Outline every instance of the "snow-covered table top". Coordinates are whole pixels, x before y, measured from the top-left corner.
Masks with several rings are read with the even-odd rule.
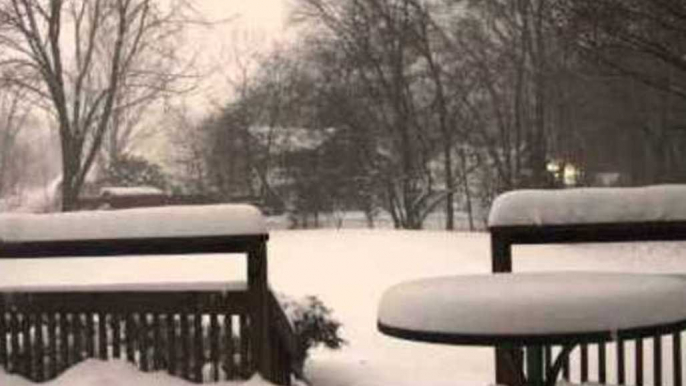
[[[547,272],[459,276],[432,278],[402,283],[388,289],[381,300],[378,313],[379,329],[384,333],[408,339],[459,344],[490,345],[507,342],[522,344],[537,342],[560,343],[581,337],[610,339],[617,333],[628,333],[637,328],[652,328],[686,321],[686,277],[671,275],[577,272]]]
[[[248,205],[226,204],[222,205],[188,206],[173,206],[106,211],[89,211],[51,214],[5,214],[0,216],[0,242],[62,241],[67,240],[99,240],[119,239],[217,236],[262,235],[267,233],[266,222],[258,209]]]
[[[582,188],[559,190],[518,190],[505,193],[497,197],[492,206],[488,222],[490,227],[528,225],[598,224],[603,223],[680,221],[686,221],[686,185],[658,185],[633,188]]]

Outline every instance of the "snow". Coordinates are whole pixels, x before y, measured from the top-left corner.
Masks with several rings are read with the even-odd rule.
[[[247,205],[227,204],[225,205],[185,206],[142,208],[112,211],[97,211],[48,214],[7,214],[0,216],[0,241],[11,242],[19,242],[61,240],[81,240],[158,237],[222,236],[229,235],[259,235],[267,232],[264,218],[256,207]]]
[[[313,231],[277,231],[271,233],[269,244],[269,273],[271,288],[293,297],[316,295],[334,311],[333,316],[342,323],[342,336],[350,343],[339,351],[315,350],[306,364],[306,373],[314,386],[414,386],[418,385],[485,386],[494,383],[493,350],[488,348],[428,344],[397,339],[381,334],[376,327],[378,306],[385,290],[401,282],[431,277],[490,273],[490,247],[488,234],[381,230],[317,230]],[[514,271],[519,272],[562,271],[589,271],[686,274],[686,243],[635,243],[625,244],[515,246],[513,253]],[[234,270],[229,265],[246,259],[223,258],[215,263],[206,263],[203,257],[197,257],[198,268],[187,275],[200,275],[201,266],[206,266],[208,271],[220,271],[226,280],[239,280],[245,269]],[[113,379],[122,379],[121,385],[154,386],[177,386],[171,379],[162,385],[148,378],[128,378],[120,375],[116,368],[102,367],[97,371]],[[671,338],[663,340],[663,385],[671,386]],[[644,378],[652,379],[652,341],[647,341],[644,346]],[[13,378],[9,381],[0,374],[0,386],[28,386],[27,382]],[[146,269],[134,270],[132,259],[118,259],[132,275],[142,275]],[[608,384],[617,384],[614,359],[608,362]],[[572,382],[578,383],[578,352],[572,358]],[[595,375],[597,359],[594,349],[589,351],[590,375]],[[631,384],[634,375],[632,361],[627,361],[627,379]],[[633,358],[634,343],[626,342],[626,358]],[[84,265],[82,270],[90,275],[101,274]],[[614,358],[614,346],[608,346],[607,358]],[[75,381],[73,385],[60,384],[56,386],[110,386],[80,384]],[[47,276],[52,273],[33,266]],[[0,274],[7,271],[0,264]],[[44,385],[55,386],[55,380]]]
[[[101,195],[106,196],[115,196],[119,197],[124,196],[155,196],[164,195],[164,192],[158,188],[146,186],[142,186],[140,187],[104,187],[100,189]]]
[[[30,259],[0,260],[0,291],[31,291],[35,292],[64,291],[84,292],[96,290],[105,292],[110,291],[238,291],[247,289],[246,258],[240,255],[202,255],[129,257]]]
[[[55,380],[42,384],[53,386],[169,386],[190,386],[195,384],[172,376],[163,372],[143,373],[130,364],[119,360],[114,360],[105,362],[93,359],[89,359],[69,369]],[[244,382],[231,382],[225,381],[212,384],[218,386],[272,386],[273,384],[262,379],[258,374]],[[29,386],[35,384],[17,376],[4,373],[0,369],[0,385],[7,386]]]
[[[509,192],[497,197],[492,206],[488,222],[490,227],[520,225],[549,225],[627,222],[670,221],[686,220],[686,185],[657,185],[653,186],[630,188],[582,188],[559,190],[521,190]]]
[[[492,275],[465,275],[416,280],[396,285],[386,292],[379,305],[379,321],[387,326],[413,331],[465,335],[519,335],[560,334],[582,332],[608,332],[673,323],[686,320],[686,277],[674,275],[663,275],[581,272],[541,272]]]

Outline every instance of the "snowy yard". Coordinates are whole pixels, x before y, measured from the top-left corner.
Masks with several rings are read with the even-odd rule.
[[[430,276],[490,272],[490,248],[487,234],[378,230],[322,230],[318,231],[273,231],[269,244],[269,274],[272,287],[277,291],[293,296],[318,295],[334,312],[334,316],[343,323],[343,336],[350,343],[338,352],[316,351],[308,363],[307,372],[314,386],[431,385],[487,385],[493,383],[493,354],[491,349],[484,348],[444,346],[407,342],[385,336],[376,331],[376,315],[378,302],[384,290],[400,281]],[[638,244],[517,247],[514,251],[514,271],[585,270],[686,273],[686,243],[642,243]],[[90,361],[73,369],[48,385],[53,386],[95,386],[134,385],[175,386],[187,383],[179,380],[173,380],[162,374],[143,374],[120,362],[104,363]],[[29,383],[13,377],[0,375],[0,385],[25,386]],[[208,265],[217,277],[217,260]],[[226,264],[236,268],[236,259],[227,259]],[[610,367],[608,382],[613,383],[614,373]],[[263,384],[259,379],[253,379],[249,384]],[[6,273],[13,267],[1,266],[2,271]],[[646,377],[650,377],[650,366],[646,366]],[[628,368],[628,379],[632,379],[632,369]]]

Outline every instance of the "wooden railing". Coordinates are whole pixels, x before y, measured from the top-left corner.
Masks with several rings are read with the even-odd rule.
[[[96,285],[87,292],[35,289],[9,288],[3,291],[0,284],[0,365],[8,371],[38,381],[54,378],[70,366],[87,358],[123,358],[145,371],[164,369],[171,374],[196,382],[246,378],[257,372],[273,383],[288,385],[293,368],[292,361],[297,359],[297,339],[283,312],[268,288],[266,233],[242,235],[177,236],[169,235],[100,239],[45,239],[16,240],[0,238],[0,259],[68,257],[92,257],[196,254],[211,253],[244,255],[247,260],[247,282],[244,289],[228,291],[212,290],[195,291],[175,290],[173,286],[162,291],[126,289],[114,293],[111,287],[99,291]],[[126,216],[118,216],[118,220],[126,227]]]
[[[18,293],[5,295],[0,304],[0,365],[10,373],[18,374],[37,382],[52,379],[71,366],[87,358],[110,359],[125,359],[144,371],[166,370],[170,374],[195,382],[247,379],[252,373],[253,368],[250,341],[250,319],[246,294],[239,292],[218,293],[196,292],[177,293],[161,292],[137,293]],[[276,317],[272,326],[274,332],[273,351],[274,365],[272,379],[279,384],[289,384],[293,364],[292,360],[297,356],[297,339],[278,302],[270,294],[270,306]]]
[[[654,336],[641,336],[628,339],[619,337],[615,342],[580,345],[572,354],[579,365],[577,370],[568,365],[563,367],[562,376],[573,381],[585,382],[590,381],[602,383],[662,386],[661,385],[683,386],[683,376],[682,335],[686,330],[686,326],[671,326],[663,331],[657,331]],[[686,241],[686,221],[663,221],[658,222],[584,224],[547,225],[543,226],[495,226],[490,228],[491,238],[492,272],[512,272],[512,245],[530,244],[620,242],[668,241]],[[525,356],[523,352],[504,347],[496,350],[496,383],[512,385],[516,383],[516,375],[510,370],[519,366],[510,362],[515,358],[521,363]],[[633,380],[627,376],[627,367],[633,366]],[[665,356],[666,346],[671,346],[671,355]],[[598,370],[594,373],[590,371],[591,366]],[[614,355],[607,355],[610,347]],[[652,377],[648,378],[647,373],[652,373]],[[593,352],[594,360],[589,359]]]

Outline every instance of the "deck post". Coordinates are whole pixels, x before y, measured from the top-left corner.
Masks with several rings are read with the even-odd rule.
[[[251,247],[248,253],[248,289],[250,293],[251,305],[250,317],[251,345],[253,358],[252,362],[255,370],[259,372],[265,379],[272,381],[274,377],[271,356],[272,352],[269,325],[269,314],[267,268],[267,251],[265,241],[261,241]]]
[[[516,349],[509,347],[497,347],[495,351],[495,361],[496,383],[503,385],[516,386],[521,383],[520,377],[521,371],[518,367],[523,363],[521,350]],[[511,241],[503,234],[494,230],[490,233],[491,241],[491,253],[492,273],[503,273],[512,272]]]

